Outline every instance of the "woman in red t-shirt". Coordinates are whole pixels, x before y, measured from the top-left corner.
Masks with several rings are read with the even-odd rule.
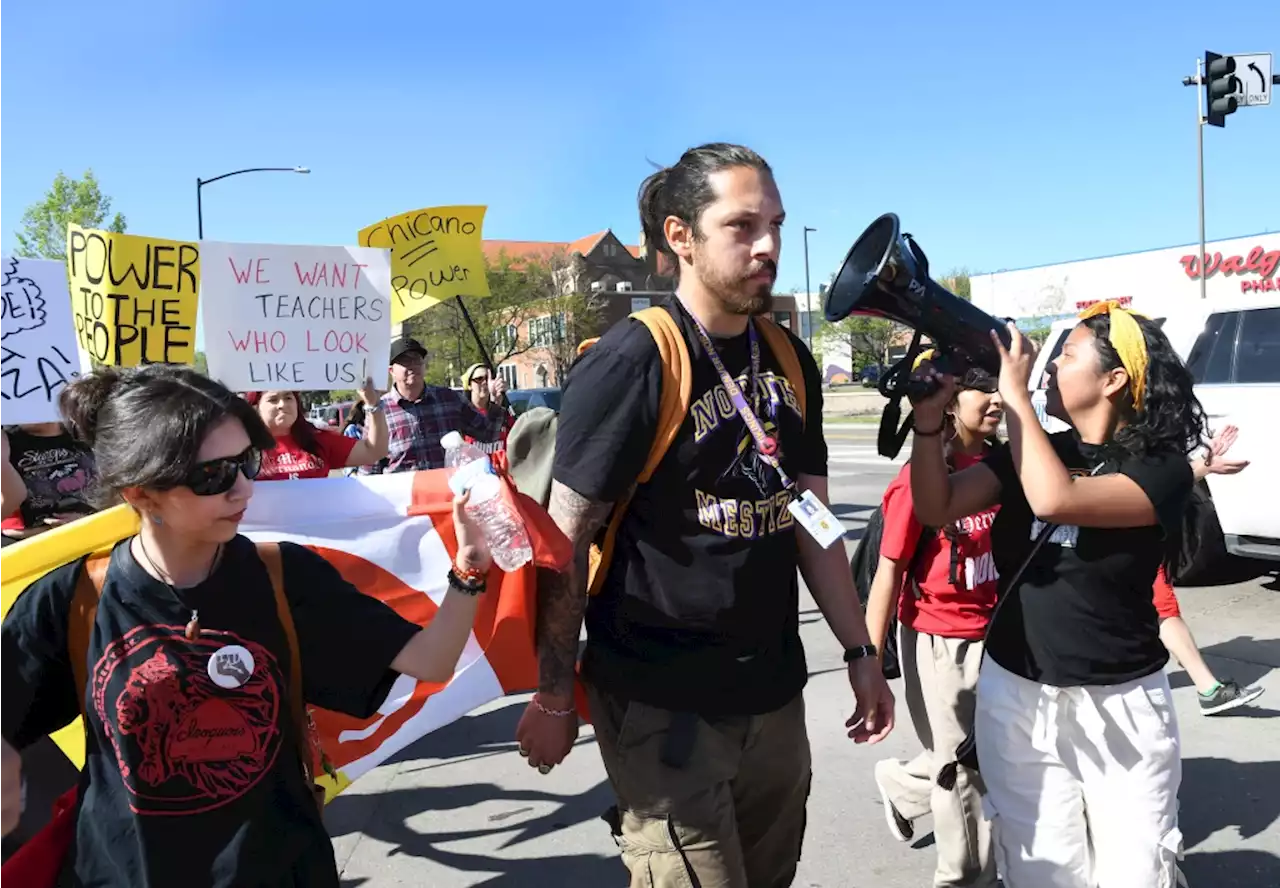
[[[332,470],[373,464],[388,454],[389,435],[387,421],[371,378],[358,393],[366,411],[364,437],[358,440],[330,430],[316,428],[307,421],[301,409],[301,401],[296,392],[287,391],[246,392],[245,399],[255,407],[275,440],[277,447],[262,454],[262,464],[256,479],[261,481],[327,477]]]
[[[975,694],[985,632],[996,601],[997,577],[992,558],[990,530],[997,507],[966,517],[943,529],[923,528],[914,515],[908,463],[886,490],[881,507],[884,525],[878,567],[867,602],[867,626],[877,650],[882,650],[891,612],[896,606],[901,628],[900,652],[908,710],[924,750],[910,762],[891,759],[878,762],[874,771],[891,831],[903,842],[914,836],[913,820],[932,812],[938,856],[934,885],[996,886],[997,875],[989,827],[982,814],[981,785],[966,773],[953,792],[939,788],[935,778],[973,726]],[[948,462],[954,472],[982,460],[999,426],[1003,411],[995,377],[973,368],[961,380],[947,414]]]

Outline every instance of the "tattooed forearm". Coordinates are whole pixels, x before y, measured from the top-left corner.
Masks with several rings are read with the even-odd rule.
[[[553,482],[548,512],[573,544],[575,555],[570,565],[562,572],[538,570],[538,611],[536,639],[539,656],[539,691],[564,697],[572,693],[578,645],[586,602],[586,585],[588,554],[591,542],[608,515],[612,505],[590,501],[558,482]]]

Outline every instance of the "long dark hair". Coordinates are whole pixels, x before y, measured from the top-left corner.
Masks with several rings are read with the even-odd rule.
[[[318,457],[324,457],[315,428],[304,416],[302,398],[298,392],[289,392],[295,401],[296,413],[295,419],[288,432],[294,440],[305,452]],[[265,392],[259,391],[253,391],[244,393],[244,401],[253,406],[256,414],[258,405]]]
[[[1186,456],[1203,443],[1206,424],[1203,408],[1195,395],[1192,375],[1157,324],[1149,319],[1135,315],[1146,345],[1148,360],[1142,411],[1135,410],[1131,396],[1122,409],[1126,423],[1117,432],[1111,443],[1116,457],[1131,456],[1142,457],[1164,453],[1176,453]],[[1124,366],[1110,341],[1111,321],[1109,315],[1101,314],[1080,321],[1094,334],[1096,349],[1104,372]]]
[[[90,496],[96,506],[105,507],[119,502],[121,490],[133,487],[167,490],[182,485],[198,462],[198,452],[210,430],[229,417],[240,421],[254,446],[264,450],[274,447],[274,440],[254,408],[219,383],[185,366],[156,364],[122,370],[105,366],[72,382],[60,393],[59,406],[74,434],[92,448],[98,475]]]
[[[1104,451],[1111,459],[1122,460],[1126,457],[1146,458],[1173,454],[1186,459],[1203,441],[1207,424],[1203,408],[1195,395],[1193,377],[1160,328],[1148,318],[1135,316],[1145,342],[1148,358],[1142,410],[1136,410],[1131,393],[1122,410],[1126,421]],[[1209,506],[1202,500],[1197,500],[1194,491],[1178,527],[1166,527],[1163,563],[1169,576],[1175,576],[1183,551],[1193,551],[1200,546],[1200,511]],[[1110,341],[1111,317],[1101,313],[1081,321],[1094,335],[1096,349],[1104,372],[1124,366]]]
[[[709,181],[711,175],[722,170],[740,167],[751,168],[772,176],[772,169],[757,152],[743,146],[726,143],[711,143],[687,150],[675,165],[658,170],[643,181],[638,194],[639,213],[647,245],[673,259],[675,277],[679,277],[679,264],[665,234],[664,223],[667,217],[674,216],[688,224],[696,237],[700,237],[699,221],[705,208],[714,201],[716,196]]]

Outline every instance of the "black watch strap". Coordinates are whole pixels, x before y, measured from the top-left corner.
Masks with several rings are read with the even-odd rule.
[[[877,654],[877,650],[875,646],[871,644],[866,644],[845,650],[843,658],[845,663],[851,663],[857,660],[865,658],[875,658]]]

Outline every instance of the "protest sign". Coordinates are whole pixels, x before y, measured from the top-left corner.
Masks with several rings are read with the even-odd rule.
[[[391,323],[397,324],[442,301],[458,296],[480,298],[490,296],[482,247],[482,229],[486,206],[446,206],[418,210],[391,217],[361,230],[358,235],[360,246],[387,248],[391,250]]]
[[[0,262],[3,272],[3,318],[0,322],[0,395],[6,425],[58,421],[60,417],[57,401],[61,389],[84,369],[78,354],[65,266],[61,261],[3,257]]]
[[[285,390],[325,390],[358,388],[369,375],[383,381],[389,360],[391,283],[390,258],[388,250],[358,247],[243,244],[204,241],[202,247],[201,305],[209,375],[236,391]]]
[[[200,256],[198,244],[88,229],[68,224],[67,268],[76,337],[81,353],[99,364],[124,367],[153,363],[193,364],[194,359]]]

